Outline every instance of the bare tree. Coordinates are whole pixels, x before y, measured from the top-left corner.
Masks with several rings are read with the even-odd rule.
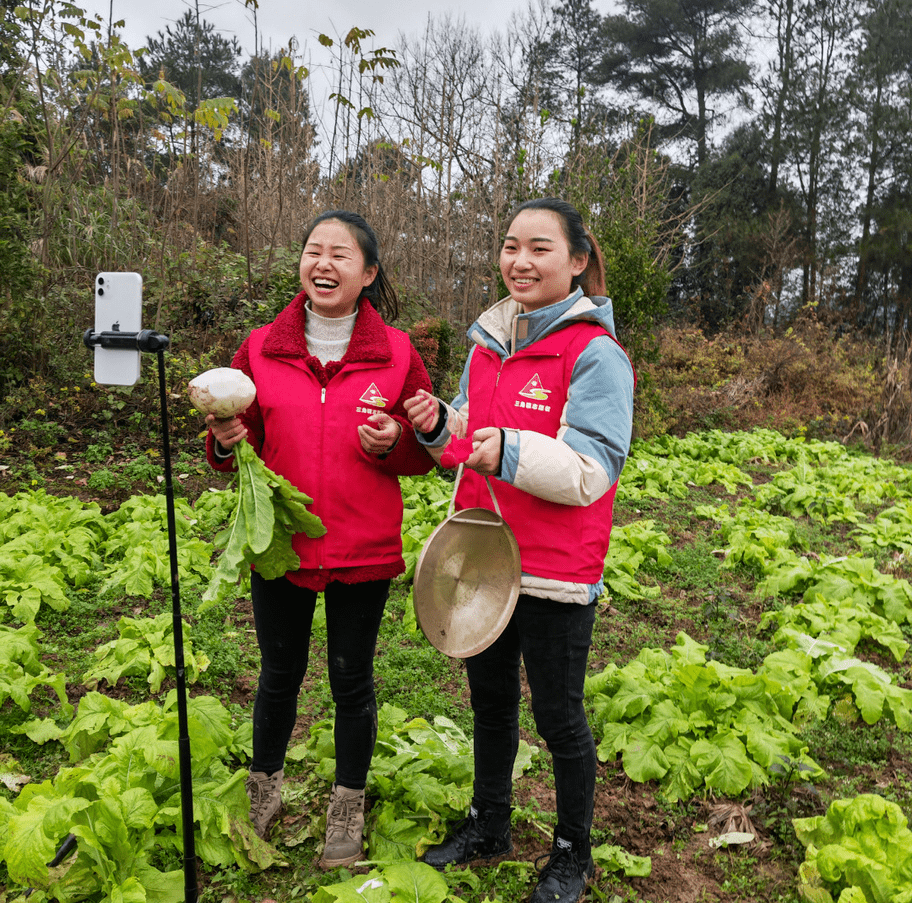
[[[484,41],[478,31],[467,27],[463,19],[447,15],[439,21],[429,20],[421,37],[403,42],[401,67],[386,84],[376,103],[391,142],[401,149],[419,175],[410,194],[412,215],[403,241],[410,264],[405,282],[416,298],[428,298],[446,319],[463,324],[479,310],[478,287],[491,268],[490,243],[482,237],[490,231],[489,191],[484,184],[494,168],[497,151],[495,109],[490,90],[493,76]]]

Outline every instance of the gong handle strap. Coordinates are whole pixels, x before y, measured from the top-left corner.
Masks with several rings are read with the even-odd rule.
[[[453,493],[450,502],[447,516],[451,516],[454,511],[456,494],[457,494],[460,481],[464,471],[464,464],[460,463],[458,467]],[[489,477],[485,476],[485,480],[493,502],[495,514],[503,520],[500,508]]]

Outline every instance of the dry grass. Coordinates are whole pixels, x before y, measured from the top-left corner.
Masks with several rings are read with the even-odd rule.
[[[800,434],[827,439],[859,439],[877,447],[885,443],[908,444],[910,397],[909,362],[887,364],[872,345],[847,337],[835,338],[813,320],[776,337],[727,332],[709,339],[696,329],[666,328],[660,333],[660,362],[641,367],[657,394],[659,413],[643,418],[650,426],[640,434],[679,433],[705,428],[748,429],[760,426],[777,429],[789,435]]]

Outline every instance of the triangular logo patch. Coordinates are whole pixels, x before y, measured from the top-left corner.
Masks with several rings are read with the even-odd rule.
[[[547,401],[549,393],[552,391],[544,389],[539,375],[536,373],[519,393],[521,396],[538,401]]]
[[[387,406],[387,400],[383,397],[375,383],[372,383],[362,395],[359,400],[363,403],[372,405],[376,407],[383,408]]]

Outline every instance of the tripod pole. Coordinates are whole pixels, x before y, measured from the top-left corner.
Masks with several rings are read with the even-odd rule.
[[[191,759],[188,724],[178,563],[175,512],[168,423],[164,352],[171,342],[167,336],[150,329],[123,333],[115,322],[110,331],[95,332],[92,328],[85,331],[83,339],[85,347],[157,353],[158,365],[162,441],[164,464],[170,563],[179,737],[178,742],[184,860],[185,903],[198,903],[198,891],[194,829]],[[126,384],[113,380],[113,384]]]
[[[172,604],[179,734],[178,742],[181,794],[184,863],[185,903],[197,903],[198,891],[194,830],[191,761],[188,725],[182,626],[177,550],[175,512],[170,450],[164,356],[164,349],[159,346],[157,350],[161,412],[162,443],[164,463],[171,578]]]

